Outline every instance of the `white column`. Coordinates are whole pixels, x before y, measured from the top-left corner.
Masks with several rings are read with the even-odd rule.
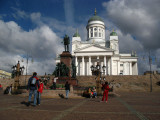
[[[97,56],[97,59],[96,66],[99,61],[99,66],[100,64],[101,66],[99,56]]]
[[[123,75],[126,75],[126,63],[124,61],[123,66]]]
[[[106,65],[106,56],[104,56],[104,66],[106,66],[105,71],[104,70],[104,75],[106,75],[106,69],[109,67],[107,66]]]
[[[134,64],[136,64],[135,69],[136,67],[135,71],[137,72],[135,72],[137,76],[138,74],[138,70],[137,63]]]
[[[113,63],[112,58],[111,56],[110,63],[110,75],[112,75],[112,68],[113,70],[112,66],[112,61]]]
[[[129,63],[130,69],[130,75],[132,75],[132,62]]]
[[[84,60],[84,56],[82,56],[82,75],[84,75],[85,71],[84,65],[85,67]]]
[[[77,57],[76,55],[75,59],[76,71],[76,75],[78,75],[78,64]]]
[[[120,61],[117,61],[117,75],[119,75],[120,71]]]
[[[88,67],[89,71],[89,75],[91,75],[91,67],[90,69],[91,65],[91,56],[89,56],[89,69]]]
[[[107,64],[108,64],[107,73],[109,76],[111,74],[110,69],[111,68],[110,66],[111,64],[110,63],[110,59],[109,57]]]

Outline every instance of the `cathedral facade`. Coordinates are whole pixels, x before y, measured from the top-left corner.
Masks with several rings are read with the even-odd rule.
[[[72,40],[72,49],[71,53],[74,59],[75,64],[76,68],[76,75],[79,76],[87,76],[92,75],[91,67],[92,65],[96,66],[98,61],[100,65],[102,71],[102,66],[106,66],[105,70],[103,72],[104,75],[138,75],[138,69],[137,62],[138,58],[135,53],[129,54],[131,53],[125,54],[121,54],[119,51],[119,41],[117,33],[114,30],[110,33],[109,40],[106,40],[105,33],[105,25],[103,21],[100,17],[96,15],[96,11],[94,15],[88,21],[88,23],[86,27],[87,31],[87,39],[86,41],[82,41],[78,31],[73,35]]]

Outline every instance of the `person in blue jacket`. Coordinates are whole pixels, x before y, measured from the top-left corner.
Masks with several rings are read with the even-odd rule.
[[[33,106],[36,106],[37,98],[37,91],[40,86],[39,83],[39,79],[37,78],[37,74],[38,73],[34,72],[32,77],[29,78],[27,90],[29,90],[29,94],[28,105],[29,106],[31,102],[32,94],[34,94],[34,101]]]

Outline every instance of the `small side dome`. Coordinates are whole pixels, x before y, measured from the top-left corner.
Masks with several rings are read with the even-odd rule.
[[[110,34],[110,36],[118,36],[116,32],[113,30]]]
[[[80,37],[79,33],[76,32],[73,36],[74,37]]]
[[[79,32],[78,34],[78,29],[75,34],[74,33],[73,37],[80,37]]]

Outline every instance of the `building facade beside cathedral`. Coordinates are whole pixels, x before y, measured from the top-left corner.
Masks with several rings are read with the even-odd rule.
[[[109,40],[106,40],[105,33],[105,25],[103,21],[100,17],[96,15],[96,11],[94,15],[88,21],[88,23],[86,27],[87,31],[87,39],[86,41],[82,41],[78,31],[73,35],[72,40],[72,49],[71,53],[74,59],[75,64],[76,68],[76,75],[79,76],[87,76],[92,75],[91,67],[92,65],[96,66],[98,61],[100,66],[106,66],[104,73],[104,75],[138,75],[138,70],[137,61],[138,57],[134,54],[123,54],[119,53],[119,41],[117,33],[114,30],[110,33]]]

